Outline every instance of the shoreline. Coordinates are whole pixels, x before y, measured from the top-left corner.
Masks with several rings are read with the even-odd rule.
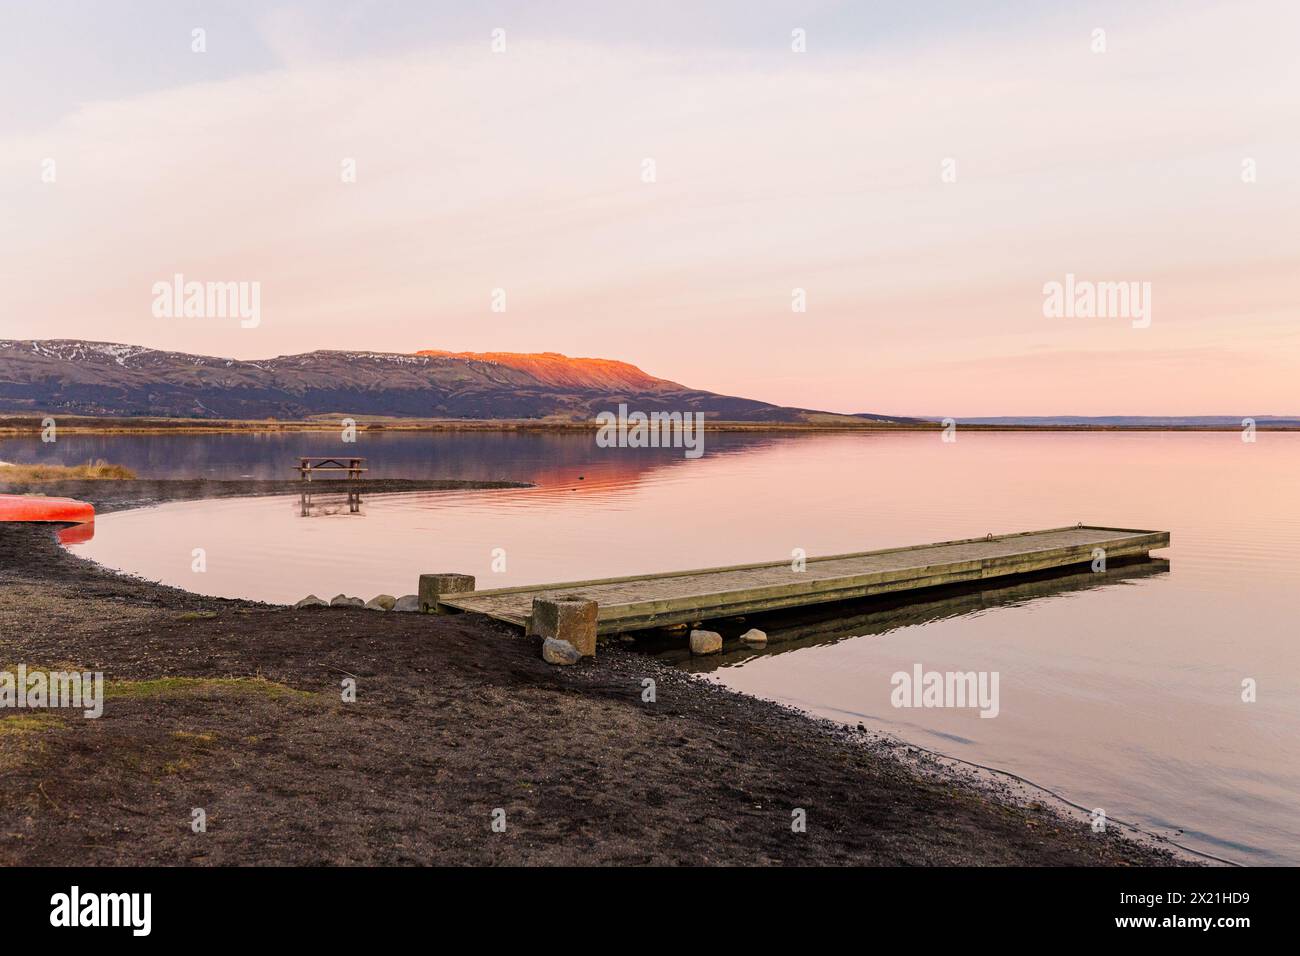
[[[128,417],[116,418],[68,415],[55,418],[60,435],[108,435],[290,434],[338,431],[344,417],[295,421],[141,418]],[[599,422],[520,419],[380,419],[355,416],[356,431],[375,434],[390,433],[498,432],[575,433],[599,432]],[[859,423],[842,419],[823,422],[761,422],[705,420],[704,431],[772,433],[883,432],[932,432],[944,429],[939,421],[891,422],[864,420]],[[959,430],[984,432],[1175,433],[1241,433],[1240,425],[1154,425],[988,424],[956,422]],[[42,417],[0,413],[0,439],[42,435]],[[1300,425],[1263,423],[1256,425],[1256,431],[1279,432],[1300,432]]]
[[[0,864],[182,864],[911,864],[1180,865],[1191,861],[1113,832],[1097,835],[1084,823],[966,774],[914,766],[910,748],[697,679],[674,666],[607,640],[593,663],[554,669],[540,660],[537,642],[478,615],[433,616],[349,609],[315,611],[203,596],[112,572],[59,548],[50,527],[0,525],[0,643],[4,664],[102,670],[111,689],[101,720],[0,710],[0,761],[9,784],[0,793]],[[83,495],[103,513],[184,497],[297,493],[300,481],[136,481],[41,482],[48,493]],[[356,703],[339,700],[343,674],[357,680]],[[205,806],[209,831],[192,834],[190,812]],[[792,809],[806,810],[807,832],[791,832]],[[485,483],[361,482],[356,484],[477,486]],[[495,809],[507,813],[504,834],[489,827]],[[644,679],[655,681],[656,702],[642,700]]]
[[[325,479],[305,483],[300,478],[286,479],[64,479],[45,481],[4,481],[4,470],[0,468],[0,494],[43,494],[81,499],[93,503],[97,514],[107,514],[170,502],[235,497],[255,497],[299,494],[305,492],[320,494],[380,494],[422,491],[497,490],[536,487],[531,482],[505,480],[419,479]]]

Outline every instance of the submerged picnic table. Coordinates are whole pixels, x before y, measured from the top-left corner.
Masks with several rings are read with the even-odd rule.
[[[803,570],[796,570],[797,562],[781,561],[664,573],[452,593],[437,597],[438,609],[478,612],[526,628],[534,598],[578,597],[598,602],[597,633],[612,633],[855,598],[940,585],[1016,575],[1108,559],[1138,556],[1171,544],[1168,532],[1079,525],[1075,526],[807,559]]]

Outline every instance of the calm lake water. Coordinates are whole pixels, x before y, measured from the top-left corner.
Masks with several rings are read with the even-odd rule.
[[[386,435],[343,446],[330,436],[63,437],[56,445],[0,441],[0,460],[81,462],[98,456],[134,467],[144,476],[287,477],[295,455],[351,451],[368,456],[375,477],[515,478],[538,483],[534,490],[369,496],[354,515],[342,496],[316,493],[305,515],[297,496],[181,503],[100,517],[93,540],[74,549],[88,558],[199,592],[289,602],[305,595],[411,593],[422,570],[474,572],[485,587],[789,558],[795,547],[816,555],[1083,523],[1171,531],[1167,562],[934,597],[909,605],[871,605],[775,623],[805,635],[796,641],[688,665],[725,684],[852,724],[860,723],[955,757],[1014,771],[1083,805],[1245,863],[1300,863],[1300,656],[1295,625],[1300,562],[1300,515],[1292,502],[1300,461],[1300,435],[1265,433],[1248,445],[1235,434],[960,434],[953,445],[931,433],[789,436],[708,434],[703,458],[688,461],[672,450],[599,449],[591,435]],[[921,664],[926,670],[998,672],[1001,712],[990,720],[969,709],[901,709],[891,706],[891,675]],[[207,572],[191,571],[195,547],[206,551]],[[1257,682],[1257,701],[1241,700],[1246,679]]]

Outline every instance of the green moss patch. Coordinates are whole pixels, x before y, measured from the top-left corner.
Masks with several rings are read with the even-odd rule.
[[[0,717],[0,737],[18,737],[36,734],[62,726],[64,722],[62,716],[50,713],[28,713],[16,712]]]
[[[149,698],[164,698],[219,693],[241,693],[256,694],[273,698],[310,698],[316,696],[311,692],[301,691],[261,677],[220,678],[167,677],[137,681],[111,680],[104,683],[104,695],[106,699]]]

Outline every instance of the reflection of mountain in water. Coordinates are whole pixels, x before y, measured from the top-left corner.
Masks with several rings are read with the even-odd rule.
[[[1169,571],[1169,560],[1152,558],[1110,563],[1104,572],[1071,569],[1034,574],[1009,585],[991,588],[974,585],[958,585],[908,592],[913,600],[900,596],[883,596],[814,609],[795,610],[748,616],[741,623],[733,619],[704,625],[722,634],[725,642],[722,654],[694,658],[685,647],[685,631],[670,637],[658,631],[638,634],[638,646],[694,672],[707,672],[739,664],[759,656],[785,653],[808,647],[833,644],[856,637],[887,634],[898,629],[975,614],[994,607],[1014,606],[1067,593],[1117,585]],[[768,646],[758,649],[741,644],[738,636],[754,626],[768,635]]]
[[[594,432],[451,432],[359,433],[355,443],[343,444],[340,432],[164,435],[70,435],[47,445],[29,438],[0,440],[0,458],[17,462],[74,465],[101,458],[128,467],[144,478],[282,479],[293,476],[298,456],[353,454],[368,457],[372,478],[442,478],[527,481],[545,487],[568,485],[579,480],[631,485],[647,474],[670,467],[707,462],[711,457],[757,451],[785,441],[817,441],[819,436],[769,433],[705,432],[703,459],[685,461],[682,448],[598,448]]]

